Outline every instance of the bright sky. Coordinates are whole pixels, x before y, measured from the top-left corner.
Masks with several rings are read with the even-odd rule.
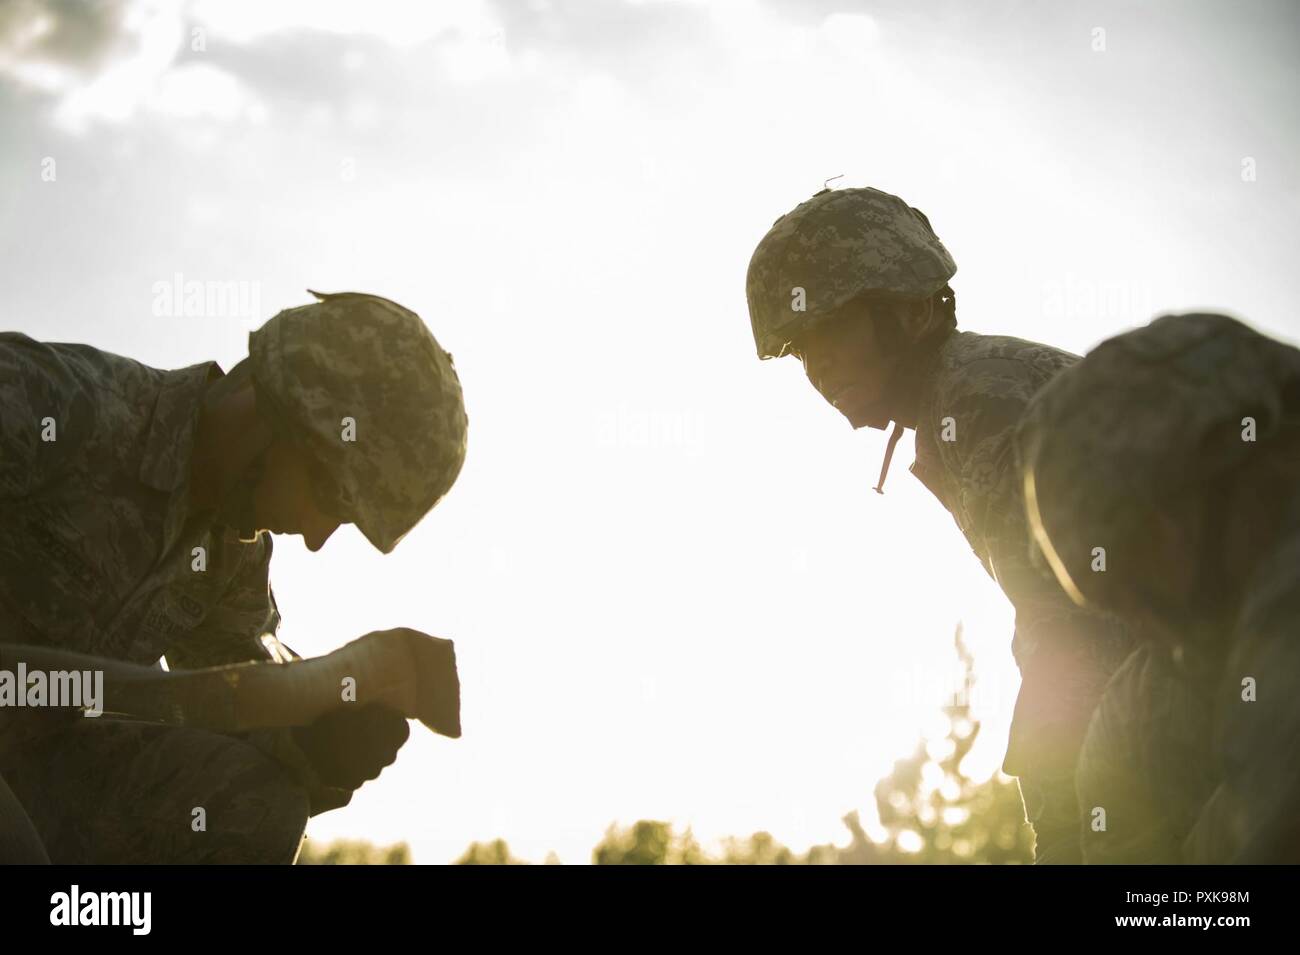
[[[473,840],[505,837],[519,856],[583,862],[607,825],[651,816],[691,825],[702,840],[765,829],[796,849],[847,836],[838,819],[856,807],[872,818],[872,786],[922,733],[942,731],[938,709],[953,671],[952,628],[964,620],[982,680],[974,701],[986,724],[970,770],[985,776],[1000,763],[1018,680],[1010,654],[1011,612],[943,510],[907,472],[912,440],[901,444],[884,498],[871,493],[886,435],[854,431],[812,391],[794,361],[756,361],[742,289],[749,255],[772,221],[832,178],[894,192],[924,210],[958,263],[959,322],[966,329],[1034,338],[1079,351],[1160,311],[1217,306],[1285,338],[1300,337],[1290,293],[1297,242],[1297,7],[1291,3],[601,2],[440,3],[213,0],[88,4],[71,20],[43,0],[13,0],[0,11],[0,265],[8,327],[48,340],[83,341],[163,367],[242,357],[247,331],[313,289],[376,291],[418,311],[457,360],[470,415],[470,456],[453,493],[387,558],[347,527],[314,556],[295,538],[279,538],[272,576],[289,646],[313,656],[369,630],[404,624],[456,639],[464,688],[464,739],[450,742],[417,728],[398,762],[343,809],[312,820],[309,835],[410,842],[419,862],[451,861]],[[247,315],[155,315],[155,282],[247,282]]]

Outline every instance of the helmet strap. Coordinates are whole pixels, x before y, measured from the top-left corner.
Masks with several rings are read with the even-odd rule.
[[[883,487],[896,445],[902,436],[904,428],[901,422],[896,421],[888,442],[877,485],[872,489],[883,496]]]

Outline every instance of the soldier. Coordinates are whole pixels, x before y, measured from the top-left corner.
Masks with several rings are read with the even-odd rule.
[[[1012,432],[1032,394],[1078,357],[1031,341],[956,331],[955,295],[948,283],[957,268],[923,214],[896,197],[872,188],[824,190],[777,220],[754,252],[748,271],[746,294],[759,358],[795,355],[818,392],[856,428],[894,425],[876,490],[882,493],[892,451],[904,428],[916,429],[916,459],[910,470],[952,515],[980,561],[1017,610],[1012,650],[1023,677],[1003,769],[1018,778],[1028,817],[1037,834],[1037,862],[1079,862],[1078,812],[1072,775],[1082,735],[1105,680],[1127,653],[1128,638],[1116,620],[1076,608],[1052,578],[1029,564],[1029,541],[1012,454]]]
[[[282,311],[249,336],[249,356],[224,375],[212,361],[167,372],[82,345],[40,343],[20,334],[0,334],[0,641],[151,666],[164,657],[171,672],[253,660],[290,661],[294,655],[275,638],[280,618],[267,580],[274,533],[300,534],[315,552],[341,523],[354,523],[377,549],[388,554],[455,481],[464,459],[467,422],[455,366],[417,315],[386,299],[358,293],[314,294],[318,302]],[[326,714],[307,726],[230,734],[107,717],[69,720],[62,712],[0,711],[0,813],[18,801],[26,813],[0,835],[0,846],[33,859],[32,832],[52,862],[292,862],[309,815],[348,804],[352,791],[392,762],[409,731],[403,714],[386,706],[357,706]]]
[[[1165,315],[1141,329],[1109,339],[1043,390],[1029,409],[1017,435],[1028,518],[1043,558],[1077,603],[1113,611],[1132,621],[1142,645],[1114,676],[1090,726],[1078,766],[1079,797],[1091,824],[1083,832],[1089,861],[1245,863],[1300,862],[1300,706],[1300,643],[1293,636],[1300,600],[1300,352],[1221,314]]]

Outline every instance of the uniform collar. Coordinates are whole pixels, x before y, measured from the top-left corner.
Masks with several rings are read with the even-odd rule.
[[[214,362],[205,362],[165,373],[155,404],[141,460],[138,476],[143,483],[158,490],[171,492],[181,487],[188,479],[191,453],[203,395],[210,381],[222,375],[221,368]]]

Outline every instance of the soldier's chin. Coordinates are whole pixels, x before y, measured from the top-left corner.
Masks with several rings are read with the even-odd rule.
[[[880,430],[886,430],[890,423],[890,417],[875,408],[848,406],[837,408],[845,417],[854,429],[870,428]]]

